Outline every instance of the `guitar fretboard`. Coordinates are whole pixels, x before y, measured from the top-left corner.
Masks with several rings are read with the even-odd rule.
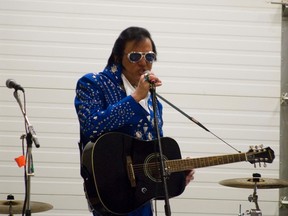
[[[246,153],[239,153],[241,154],[236,154],[224,155],[220,156],[206,157],[193,159],[187,158],[189,159],[181,159],[165,161],[168,168],[169,172],[177,172],[181,171],[190,170],[194,168],[198,168],[211,166],[220,165],[245,161],[247,160],[246,155]]]

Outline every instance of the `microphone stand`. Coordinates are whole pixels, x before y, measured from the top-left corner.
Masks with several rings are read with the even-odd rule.
[[[156,92],[155,88],[156,89],[154,84],[151,84],[150,91],[151,94],[153,107],[154,119],[155,130],[157,134],[158,146],[159,154],[160,170],[161,178],[163,185],[164,192],[165,198],[165,207],[164,205],[165,211],[165,215],[170,216],[171,214],[171,210],[169,200],[169,196],[167,184],[167,179],[169,174],[167,171],[167,169],[164,163],[165,160],[163,155],[162,146],[158,125],[157,116],[156,114],[157,110]]]
[[[31,176],[34,176],[34,167],[32,157],[32,143],[34,142],[35,145],[38,149],[40,146],[33,127],[30,123],[26,114],[26,112],[22,105],[21,101],[18,94],[17,90],[14,91],[14,96],[20,107],[20,108],[25,120],[26,132],[27,151],[26,155],[27,161],[27,170],[25,164],[25,171],[26,189],[26,193],[24,205],[22,215],[24,211],[25,208],[25,214],[26,216],[30,216],[31,214],[31,209],[30,200],[31,194],[30,196],[31,190]],[[24,96],[25,96],[24,90],[23,92]]]

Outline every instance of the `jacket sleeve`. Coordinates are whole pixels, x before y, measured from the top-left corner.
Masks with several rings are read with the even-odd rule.
[[[125,92],[119,90],[119,86],[110,83],[108,87],[106,82],[96,78],[91,74],[89,74],[78,80],[76,88],[75,106],[80,125],[80,130],[82,137],[85,137],[84,142],[90,141],[94,141],[102,134],[111,131],[115,131],[123,126],[139,122],[146,114],[144,109],[136,102],[132,96],[126,96]]]

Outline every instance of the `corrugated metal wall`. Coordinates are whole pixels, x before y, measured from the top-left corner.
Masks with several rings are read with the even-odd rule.
[[[263,144],[274,149],[277,158],[267,168],[257,167],[245,162],[220,166],[197,169],[195,179],[181,196],[170,200],[173,215],[206,215],[237,215],[241,204],[243,211],[256,207],[247,201],[247,197],[252,194],[253,190],[224,187],[218,184],[220,180],[234,178],[249,178],[256,172],[267,178],[278,178],[279,166],[279,109],[281,43],[281,6],[273,5],[264,0],[216,0],[212,1],[194,0],[154,0],[138,1],[84,0],[80,1],[66,0],[37,0],[0,0],[0,137],[0,200],[5,200],[8,194],[13,194],[17,200],[23,199],[24,190],[23,169],[18,168],[13,159],[22,153],[20,136],[24,133],[24,121],[18,105],[13,96],[13,90],[6,88],[5,81],[12,77],[26,89],[27,113],[30,121],[38,135],[41,147],[32,149],[36,174],[32,179],[32,200],[53,204],[54,209],[40,214],[45,215],[89,215],[82,189],[82,182],[79,176],[79,158],[77,146],[78,136],[78,124],[73,105],[74,90],[77,79],[85,73],[93,71],[100,71],[105,65],[115,40],[121,31],[128,26],[135,25],[145,27],[150,30],[157,45],[159,56],[158,61],[154,66],[154,70],[163,81],[163,85],[157,92],[206,126],[210,130],[242,152],[247,152],[250,145]],[[180,146],[183,157],[196,157],[235,153],[235,151],[210,134],[194,124],[163,102],[165,110],[165,135],[174,138]],[[258,190],[260,208],[265,216],[278,216],[278,189]],[[158,215],[164,215],[162,203],[158,201]]]

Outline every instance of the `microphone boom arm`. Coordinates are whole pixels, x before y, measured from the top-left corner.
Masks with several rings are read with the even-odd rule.
[[[239,153],[240,153],[242,152],[238,150],[234,147],[218,136],[209,130],[203,125],[198,121],[192,117],[187,114],[183,111],[167,100],[161,96],[157,93],[156,94],[157,96],[169,105],[182,114],[190,120],[205,130],[210,133],[217,138],[233,149]]]

